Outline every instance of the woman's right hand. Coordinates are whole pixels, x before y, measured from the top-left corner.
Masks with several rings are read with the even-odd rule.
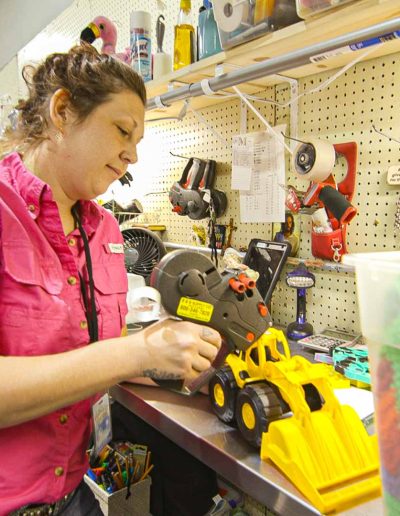
[[[134,354],[139,360],[140,371],[138,371],[138,375],[159,380],[192,379],[196,377],[203,371],[208,369],[215,358],[221,345],[221,338],[219,333],[212,328],[185,321],[180,321],[169,319],[164,319],[153,324],[135,335],[130,336],[134,339],[141,336],[140,352]]]

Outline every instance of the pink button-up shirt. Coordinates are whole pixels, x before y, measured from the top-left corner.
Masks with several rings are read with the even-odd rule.
[[[81,293],[78,270],[86,277],[83,244],[78,229],[65,236],[56,204],[49,186],[28,171],[17,153],[12,153],[0,163],[0,356],[30,356],[60,353],[88,345],[89,339]],[[91,398],[61,409],[40,418],[8,428],[0,429],[0,516],[29,503],[54,502],[75,488],[80,481],[87,467],[85,452],[90,434],[90,416]],[[100,340],[120,336],[127,309],[126,304],[127,280],[121,246],[123,239],[114,216],[93,202],[82,202],[82,224],[89,238],[95,287]]]

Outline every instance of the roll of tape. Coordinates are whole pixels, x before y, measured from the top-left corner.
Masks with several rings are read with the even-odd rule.
[[[332,231],[331,224],[330,224],[327,212],[325,208],[319,208],[312,214],[311,218],[313,225],[322,229],[325,231],[327,230]]]
[[[227,33],[232,32],[239,28],[242,23],[247,21],[249,13],[248,6],[249,2],[241,0],[233,0],[229,1],[221,0],[214,0],[213,5],[215,19],[218,25],[219,29]]]
[[[336,156],[334,146],[330,143],[326,141],[313,138],[307,141],[307,143],[299,143],[293,154],[293,165],[298,175],[304,179],[316,182],[322,182],[326,180],[333,171]]]
[[[156,79],[168,74],[172,71],[172,63],[171,56],[168,54],[163,52],[159,52],[154,54],[153,61],[153,79]]]
[[[161,310],[161,297],[159,292],[155,289],[151,287],[146,286],[144,287],[140,287],[132,291],[128,292],[127,299],[128,308],[129,310],[127,318],[127,323],[148,322],[159,319]]]

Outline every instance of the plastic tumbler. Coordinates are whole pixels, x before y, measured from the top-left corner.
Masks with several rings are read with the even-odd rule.
[[[375,425],[378,437],[381,473],[386,516],[400,515],[400,252],[382,252],[347,255],[343,257],[343,263],[355,266],[358,299],[362,334],[367,342],[370,365],[375,408]]]

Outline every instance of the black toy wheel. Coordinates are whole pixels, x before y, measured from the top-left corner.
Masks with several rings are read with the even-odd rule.
[[[219,419],[226,423],[231,423],[234,419],[234,415],[236,399],[238,388],[233,374],[229,366],[224,366],[219,369],[211,380],[209,386],[209,392],[212,408]]]
[[[270,422],[274,420],[279,419],[282,415],[282,409],[280,401],[272,388],[267,383],[255,383],[245,387],[238,393],[236,405],[236,419],[239,430],[248,443],[256,447],[260,447],[262,437],[262,433],[267,431]]]

